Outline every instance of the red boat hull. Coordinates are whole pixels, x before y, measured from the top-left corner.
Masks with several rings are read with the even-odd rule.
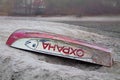
[[[34,30],[18,30],[16,31],[11,35],[6,43],[7,45],[18,48],[41,53],[52,55],[59,56],[63,57],[68,58],[79,60],[93,63],[102,65],[107,66],[112,66],[113,62],[112,54],[110,50],[106,48],[100,47],[96,45],[92,44],[76,39],[61,35],[57,34],[50,33],[46,32],[43,32]]]

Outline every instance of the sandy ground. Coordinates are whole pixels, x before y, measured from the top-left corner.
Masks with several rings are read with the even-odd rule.
[[[0,17],[0,63],[0,80],[119,80],[120,78],[120,49],[120,41],[119,37],[115,37],[98,34],[93,32],[89,32],[85,30],[84,30],[82,26],[76,26],[67,24],[51,22],[47,21],[38,20],[30,19],[13,17]],[[67,59],[50,56],[36,53],[24,51],[12,48],[6,45],[5,43],[7,40],[10,34],[16,30],[21,28],[28,29],[34,29],[46,31],[55,33],[69,36],[87,41],[92,43],[96,43],[103,46],[104,45],[108,47],[113,50],[113,52],[115,55],[115,62],[113,66],[111,67],[106,67],[88,63]]]
[[[45,21],[54,22],[65,23],[73,25],[82,26],[79,28],[78,26],[78,28],[83,30],[86,31],[97,33],[101,35],[105,35],[107,36],[120,38],[120,16],[102,16],[88,17],[84,17],[68,16],[62,16],[58,17],[60,16],[54,17],[39,17],[41,16],[33,17],[19,17],[14,18],[10,16],[9,17],[3,16],[2,17],[2,18],[15,20],[17,18],[17,20],[24,20],[39,21]]]

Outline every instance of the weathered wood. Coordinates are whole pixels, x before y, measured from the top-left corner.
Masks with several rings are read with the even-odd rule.
[[[12,34],[9,38],[6,44],[10,46],[22,49],[33,51],[46,54],[58,56],[68,58],[84,61],[88,62],[102,65],[107,66],[112,66],[113,63],[112,54],[110,50],[106,48],[100,47],[94,44],[92,44],[76,39],[61,35],[45,32],[29,30],[18,30]]]

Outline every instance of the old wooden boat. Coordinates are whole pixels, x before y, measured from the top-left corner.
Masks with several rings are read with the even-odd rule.
[[[91,44],[84,41],[83,41],[73,38],[70,37],[57,34],[49,33],[50,32],[45,32],[41,31],[33,30],[20,29],[20,30],[15,31],[9,38],[6,43],[8,45],[12,47],[36,52],[41,53],[57,56],[73,59],[83,61],[97,64],[107,66],[112,66],[113,62],[113,60],[111,50],[103,47],[98,46],[95,44]]]

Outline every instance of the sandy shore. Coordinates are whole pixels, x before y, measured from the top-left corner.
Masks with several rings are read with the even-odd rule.
[[[0,57],[0,79],[3,80],[119,80],[120,78],[120,49],[120,38],[118,37],[116,37],[108,36],[97,33],[92,32],[86,31],[87,29],[86,27],[85,29],[81,26],[76,26],[67,24],[51,22],[51,21],[34,20],[34,18],[28,19],[24,18],[23,20],[19,18],[15,17],[4,17],[0,18],[0,52],[1,50]],[[112,49],[114,54],[115,54],[115,62],[113,66],[111,67],[106,67],[88,63],[67,59],[60,58],[46,55],[35,53],[24,51],[16,49],[10,47],[5,44],[7,40],[11,33],[18,29],[22,29],[20,28],[29,29],[34,29],[46,31],[55,33],[69,36],[84,40],[92,43],[96,43],[100,45],[106,46]]]

